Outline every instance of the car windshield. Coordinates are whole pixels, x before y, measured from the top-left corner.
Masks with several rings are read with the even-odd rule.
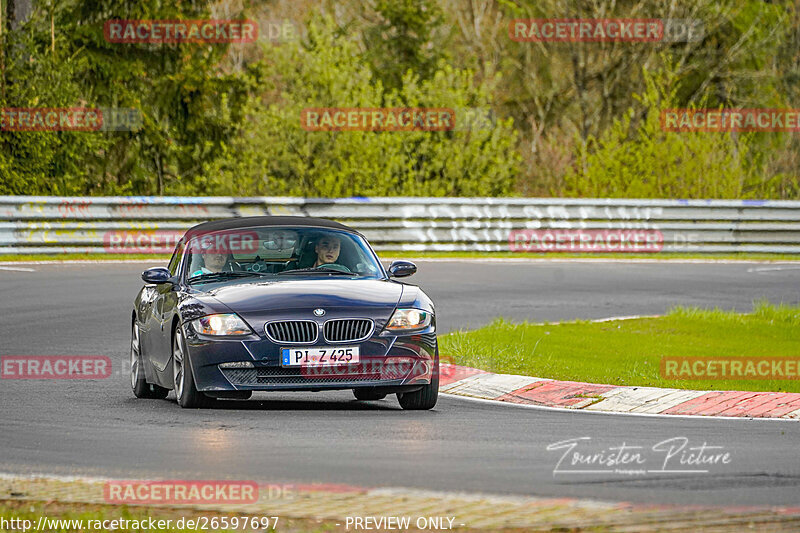
[[[189,284],[230,282],[247,278],[267,277],[276,280],[292,279],[300,277],[343,277],[377,279],[383,277],[383,271],[366,241],[359,235],[345,231],[313,227],[282,227],[268,226],[241,228],[208,233],[193,237],[187,244],[185,276]]]

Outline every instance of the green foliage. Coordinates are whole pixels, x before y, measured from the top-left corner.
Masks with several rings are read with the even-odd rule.
[[[23,132],[1,131],[0,139],[0,194],[24,194],[79,195],[85,192],[85,159],[107,147],[106,139],[96,133],[80,132]],[[32,31],[17,31],[10,34],[4,33],[2,49],[6,68],[0,100],[0,108],[15,107],[74,107],[86,105],[86,94],[76,79],[86,67],[86,58],[73,55],[59,56],[48,51],[49,43]],[[43,22],[44,13],[38,11],[29,26]]]
[[[439,62],[446,57],[441,41],[436,39],[436,34],[444,22],[442,8],[433,0],[377,0],[375,10],[382,21],[368,28],[365,34],[367,52],[366,57],[376,75],[382,79],[388,88],[401,88],[404,75],[410,70],[425,80],[433,74]]]
[[[288,2],[117,0],[34,0],[32,18],[12,31],[6,11],[0,46],[0,107],[131,107],[141,110],[144,128],[135,132],[0,132],[0,194],[105,195],[113,194],[266,195],[346,196],[351,195],[527,195],[713,198],[800,198],[800,141],[795,133],[736,134],[662,131],[659,120],[663,107],[795,107],[800,93],[800,11],[793,0],[698,0],[677,4],[669,0],[626,0],[614,3],[575,1],[570,14],[587,18],[652,17],[701,19],[706,35],[698,41],[672,43],[519,43],[508,38],[509,19],[565,16],[563,0],[475,2],[452,0],[299,0]],[[202,19],[207,18],[253,18],[262,23],[286,19],[303,28],[301,39],[247,45],[203,44],[118,44],[105,41],[102,25],[109,19]],[[502,118],[490,127],[442,132],[309,132],[300,128],[300,112],[307,107],[399,107],[404,106],[470,108],[493,111]]]
[[[518,168],[515,133],[509,120],[501,121],[491,128],[457,131],[366,132],[362,131],[308,132],[301,127],[300,117],[303,109],[319,107],[369,108],[392,107],[489,107],[492,93],[491,80],[475,87],[472,73],[442,64],[430,79],[421,79],[410,71],[403,77],[401,90],[388,91],[359,57],[355,40],[338,33],[332,20],[326,18],[320,23],[310,23],[307,46],[282,46],[274,50],[264,78],[271,81],[270,90],[280,90],[280,99],[275,102],[254,104],[226,156],[211,162],[204,171],[204,179],[213,193],[319,196],[323,197],[361,195],[492,196],[510,193]]]
[[[118,44],[105,41],[102,24],[109,19],[209,19],[207,3],[164,4],[153,0],[141,0],[122,3],[111,0],[70,0],[52,11],[37,3],[33,17],[18,30],[7,34],[5,45],[7,95],[2,107],[131,107],[142,111],[144,128],[136,132],[1,132],[0,139],[4,146],[0,160],[0,194],[163,194],[178,182],[182,188],[188,182],[193,193],[202,194],[204,185],[196,181],[199,162],[215,158],[234,129],[253,89],[254,80],[243,74],[222,72],[219,67],[228,47],[223,44],[208,46],[193,44]],[[57,30],[51,50],[50,15]]]
[[[577,162],[568,172],[565,179],[568,193],[575,196],[637,198],[736,198],[757,196],[761,191],[756,188],[758,170],[748,158],[752,136],[741,135],[737,138],[731,133],[687,131],[677,132],[663,131],[661,120],[661,110],[677,108],[673,76],[665,72],[653,73],[645,72],[646,91],[634,97],[642,103],[644,116],[635,124],[635,114],[632,108],[598,137],[590,136],[586,143],[576,143],[579,148]]]

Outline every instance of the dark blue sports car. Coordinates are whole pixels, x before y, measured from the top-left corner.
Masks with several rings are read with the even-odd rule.
[[[137,398],[163,398],[173,389],[181,407],[207,407],[220,398],[248,399],[254,391],[310,391],[352,389],[358,400],[378,400],[395,392],[403,409],[431,409],[437,403],[439,367],[434,304],[418,287],[393,280],[416,273],[414,263],[395,260],[386,272],[364,237],[347,226],[329,220],[298,217],[246,217],[204,223],[189,229],[178,244],[167,268],[150,268],[141,275],[146,284],[135,298],[132,316],[131,355],[131,385]]]

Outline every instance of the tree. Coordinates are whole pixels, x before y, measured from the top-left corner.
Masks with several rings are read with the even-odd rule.
[[[644,115],[636,124],[636,114],[632,108],[598,137],[590,137],[586,143],[577,143],[580,149],[576,163],[565,176],[566,191],[569,196],[590,197],[650,198],[754,198],[763,193],[758,178],[761,169],[749,158],[753,135],[734,135],[724,132],[664,131],[661,122],[661,110],[675,108],[677,100],[674,72],[660,71],[656,73],[644,72],[646,88],[642,95],[634,95],[644,108]]]
[[[268,94],[280,93],[279,97],[266,102],[252,102],[248,119],[229,147],[226,156],[206,165],[203,178],[215,194],[308,195],[323,197],[381,195],[461,195],[492,196],[509,193],[518,170],[519,159],[514,149],[516,136],[510,120],[500,121],[492,127],[467,131],[410,131],[406,132],[326,131],[309,132],[301,128],[300,118],[302,109],[326,107],[478,107],[488,107],[493,92],[490,82],[475,86],[472,73],[443,65],[427,80],[410,71],[406,73],[398,90],[387,91],[359,56],[357,38],[339,33],[333,19],[325,18],[321,23],[311,22],[308,28],[308,41],[305,45],[287,44],[272,50],[272,59],[262,77],[270,83],[261,90]]]
[[[388,89],[401,88],[403,76],[410,70],[423,79],[429,78],[434,72],[438,63],[447,57],[440,38],[436,38],[443,23],[443,15],[438,3],[433,0],[377,0],[374,7],[378,21],[365,29],[366,58],[376,77],[380,79]]]

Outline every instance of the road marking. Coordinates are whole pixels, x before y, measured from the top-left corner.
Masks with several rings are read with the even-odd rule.
[[[19,267],[10,267],[0,266],[0,270],[7,271],[29,272],[36,272],[36,270],[35,269]]]
[[[800,266],[787,266],[783,267],[754,267],[748,268],[746,272],[751,273],[758,273],[775,271],[794,270],[800,270]]]

